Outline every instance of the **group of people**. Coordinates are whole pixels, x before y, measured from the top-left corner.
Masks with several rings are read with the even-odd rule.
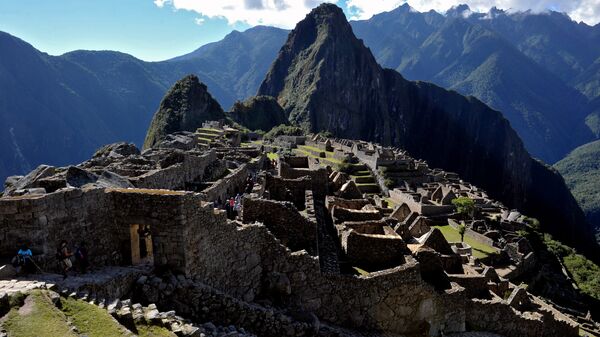
[[[226,210],[228,219],[233,220],[237,219],[238,215],[242,214],[241,213],[242,207],[242,197],[243,196],[238,193],[235,197],[231,197],[230,199],[226,201],[224,205],[224,209]]]
[[[81,242],[74,253],[69,249],[67,240],[62,240],[59,245],[56,252],[56,258],[63,274],[63,278],[67,278],[68,273],[73,269],[73,263],[72,259],[74,258],[80,273],[85,273],[89,267],[89,259],[87,247],[85,242]],[[12,260],[12,264],[18,274],[34,273],[36,269],[42,271],[34,261],[32,252],[28,245],[24,243],[19,245],[19,249],[16,256]]]

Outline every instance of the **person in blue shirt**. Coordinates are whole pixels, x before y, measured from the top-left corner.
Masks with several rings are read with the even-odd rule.
[[[20,248],[12,262],[18,274],[22,271],[29,272],[32,270],[32,260],[33,256],[31,251],[26,244],[22,244]]]

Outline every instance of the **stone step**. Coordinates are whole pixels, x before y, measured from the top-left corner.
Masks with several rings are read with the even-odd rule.
[[[360,184],[371,183],[375,183],[375,179],[373,176],[369,175],[370,176],[360,176],[354,177],[354,179],[355,183]]]
[[[380,188],[379,185],[375,184],[358,184],[357,186],[361,192],[362,193],[376,193],[380,192]]]

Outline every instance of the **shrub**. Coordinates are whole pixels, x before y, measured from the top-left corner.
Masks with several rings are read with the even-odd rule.
[[[387,178],[384,180],[384,184],[387,188],[391,188],[395,186],[395,184],[394,180]]]
[[[283,124],[280,125],[275,127],[265,134],[264,137],[266,139],[274,139],[279,136],[285,135],[292,136],[300,136],[304,135],[304,130],[301,128],[297,126],[291,126]]]
[[[470,217],[471,219],[474,215],[475,207],[474,201],[471,199],[467,197],[460,197],[452,200],[452,204],[456,207],[457,212],[465,217]]]

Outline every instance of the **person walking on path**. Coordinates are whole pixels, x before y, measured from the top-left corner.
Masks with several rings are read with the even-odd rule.
[[[66,279],[68,275],[68,270],[69,272],[72,268],[73,264],[72,266],[71,256],[74,254],[70,252],[66,240],[62,240],[57,251],[57,257],[59,260],[62,269],[63,275],[63,279]]]

